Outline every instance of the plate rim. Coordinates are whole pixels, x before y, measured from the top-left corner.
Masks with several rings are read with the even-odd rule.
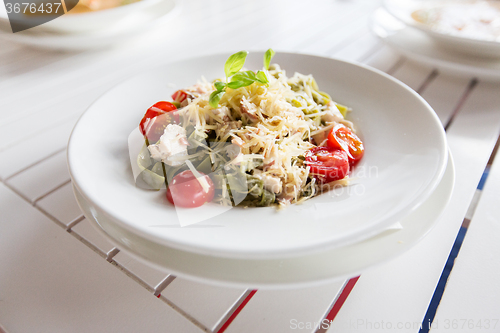
[[[325,267],[324,261],[318,260],[323,263],[314,262],[314,257],[328,256],[345,249],[339,248],[328,250],[311,255],[312,260],[304,260],[304,258],[286,258],[301,269],[307,261],[307,270],[300,270],[309,273],[309,277],[294,279],[295,274],[283,274],[290,278],[286,282],[273,280],[261,272],[254,275],[253,282],[249,282],[248,275],[254,273],[253,270],[241,271],[231,258],[214,258],[220,261],[218,265],[227,265],[228,261],[234,266],[231,272],[236,272],[236,277],[234,274],[230,277],[219,275],[219,279],[213,276],[207,277],[206,272],[202,268],[196,273],[187,273],[180,267],[166,267],[159,263],[158,259],[154,260],[149,259],[135,247],[125,245],[131,240],[119,240],[108,233],[95,216],[91,214],[87,218],[94,229],[114,245],[138,260],[148,265],[177,276],[198,282],[219,286],[240,288],[277,289],[303,288],[317,286],[358,275],[367,269],[377,267],[405,253],[419,243],[432,231],[439,221],[449,202],[453,192],[456,176],[455,164],[450,149],[448,149],[448,161],[445,173],[438,186],[446,192],[445,197],[439,196],[437,200],[441,200],[437,208],[431,208],[433,217],[425,220],[426,226],[422,233],[412,238],[411,243],[406,243],[404,248],[395,253],[390,254],[360,265],[355,269],[351,269],[338,275],[326,277],[319,273]],[[372,244],[378,242],[392,242],[403,233],[411,232],[403,227],[403,229],[384,234],[347,246],[347,250]],[[210,256],[205,256],[195,253],[190,253],[160,244],[155,244],[173,255],[187,255],[191,257],[202,257],[204,261],[215,260]],[[422,214],[422,210],[426,209],[425,204],[433,200],[432,196],[405,219],[411,219],[413,215]],[[73,188],[78,203],[83,210],[88,210],[93,208],[83,209],[83,205],[88,205],[84,198]],[[245,259],[239,260],[242,266],[246,264]],[[374,251],[378,250],[375,245],[371,245]],[[311,268],[311,263],[315,264],[315,270]],[[276,260],[270,262],[277,266]],[[138,241],[152,242],[146,239]],[[260,261],[256,259],[251,261]],[[267,273],[270,277],[272,274]]]

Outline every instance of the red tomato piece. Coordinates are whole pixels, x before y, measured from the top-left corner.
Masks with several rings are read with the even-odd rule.
[[[305,157],[306,163],[310,168],[310,172],[314,174],[317,180],[323,183],[328,183],[337,180],[343,179],[349,173],[349,161],[347,153],[342,150],[329,147],[315,147],[306,152]]]
[[[205,202],[209,202],[213,200],[214,194],[214,185],[210,177],[201,172],[199,172],[208,183],[208,192],[206,192],[195,176],[190,170],[186,170],[173,177],[173,178],[168,187],[167,192],[167,199],[176,206],[190,208],[202,206]]]
[[[150,144],[157,142],[163,133],[166,126],[171,123],[176,123],[179,119],[178,115],[167,114],[168,112],[178,110],[171,102],[159,101],[161,102],[156,103],[147,110],[139,125],[140,130],[143,135],[146,136]]]
[[[334,148],[343,150],[348,153],[349,161],[352,165],[356,163],[363,157],[364,153],[364,147],[363,143],[356,134],[355,134],[347,127],[343,125],[336,125],[330,132],[328,136],[328,146]]]
[[[173,101],[176,102],[180,103],[184,101],[188,96],[188,95],[185,91],[181,90],[178,90],[171,96]]]

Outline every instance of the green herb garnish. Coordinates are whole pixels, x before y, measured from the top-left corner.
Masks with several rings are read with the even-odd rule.
[[[230,77],[240,71],[241,69],[244,65],[246,58],[248,54],[248,51],[240,51],[230,56],[226,62],[224,68],[225,73],[226,77],[226,82],[229,77]]]
[[[271,49],[268,49],[265,54],[264,57],[264,68],[267,70],[269,70],[270,63],[272,58],[275,54],[275,51]]]
[[[220,100],[228,87],[232,89],[236,89],[248,86],[254,83],[268,86],[269,82],[266,72],[260,70],[256,73],[252,71],[240,71],[243,67],[249,51],[240,51],[230,56],[226,62],[224,67],[224,71],[226,76],[226,82],[218,81],[214,83],[216,90],[209,96],[209,103],[212,108],[217,108]],[[275,53],[272,49],[268,49],[264,56],[264,68],[267,72],[269,68],[270,62]]]
[[[217,108],[219,102],[222,96],[225,92],[226,91],[220,91],[216,90],[210,95],[209,99],[209,103],[213,108]]]

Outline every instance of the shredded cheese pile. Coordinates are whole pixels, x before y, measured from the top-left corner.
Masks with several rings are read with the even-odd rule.
[[[301,201],[301,191],[305,189],[310,169],[300,161],[299,157],[304,155],[306,151],[316,146],[325,145],[326,135],[335,124],[342,123],[352,128],[352,124],[346,120],[333,102],[328,98],[326,103],[316,103],[315,98],[323,98],[318,94],[316,84],[311,76],[296,73],[292,78],[287,78],[285,72],[275,65],[274,69],[268,73],[269,81],[268,86],[254,83],[248,86],[236,89],[227,88],[219,103],[218,108],[212,108],[209,104],[209,96],[215,89],[213,84],[204,80],[185,90],[190,96],[178,112],[182,119],[183,126],[194,125],[197,137],[206,138],[209,131],[215,131],[217,142],[231,142],[240,147],[241,151],[235,160],[260,159],[263,163],[252,171],[252,175],[264,181],[264,187],[275,193],[279,202],[284,205]]]

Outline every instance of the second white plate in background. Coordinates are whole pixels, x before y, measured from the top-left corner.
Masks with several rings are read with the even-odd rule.
[[[464,34],[459,31],[450,31],[439,29],[417,21],[412,17],[412,13],[418,10],[424,10],[445,8],[448,6],[463,6],[476,5],[476,1],[464,0],[460,1],[452,0],[443,0],[439,1],[431,0],[384,0],[383,3],[385,9],[396,18],[411,28],[424,33],[444,47],[448,48],[449,52],[457,52],[461,54],[476,57],[486,57],[500,59],[500,40],[485,39],[480,35],[475,38]],[[469,12],[474,9],[466,7],[460,11],[455,15],[462,15]],[[476,16],[481,15],[476,12],[468,18],[471,20],[476,19]]]
[[[485,80],[497,81],[500,80],[500,59],[485,58],[481,58],[469,56],[452,52],[448,49],[440,47],[437,43],[426,34],[418,30],[410,28],[395,18],[381,7],[372,15],[371,28],[374,33],[385,42],[409,58],[428,65],[448,73],[476,77]]]
[[[152,2],[152,6],[141,7],[135,12],[105,29],[89,31],[82,31],[79,33],[68,33],[46,30],[43,25],[16,33],[12,33],[9,23],[5,19],[0,21],[0,39],[4,39],[10,41],[31,46],[50,49],[74,51],[105,48],[111,46],[133,39],[150,30],[166,23],[179,13],[182,2],[181,0],[164,0],[156,2]],[[57,19],[64,19],[64,16]]]

